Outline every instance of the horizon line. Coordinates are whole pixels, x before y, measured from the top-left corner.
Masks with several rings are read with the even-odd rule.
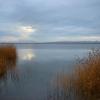
[[[66,43],[64,44],[69,43],[100,43],[100,41],[54,41],[52,42],[0,42],[0,44],[51,44],[49,43],[53,44],[51,43],[58,43],[56,44],[61,43]]]

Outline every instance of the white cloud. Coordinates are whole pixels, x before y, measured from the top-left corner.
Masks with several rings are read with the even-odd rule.
[[[19,26],[17,29],[17,31],[21,34],[19,34],[22,39],[29,39],[33,33],[34,34],[37,30],[38,29],[31,27],[33,26]]]
[[[10,36],[1,36],[0,41],[1,42],[18,42],[19,40],[20,39],[15,36],[8,35]]]
[[[57,41],[100,41],[100,36],[99,35],[97,36],[92,35],[90,36],[83,35],[85,36],[81,35],[76,35],[72,36],[57,36],[46,38],[47,39],[40,41],[41,40],[37,40],[37,42],[47,42],[50,41],[48,42]],[[29,39],[24,38],[21,36],[16,36],[18,37],[14,36],[9,36],[11,35],[7,36],[2,36],[0,40],[0,42],[27,42],[31,41],[32,42],[36,42],[33,40],[36,40],[32,37],[27,38]],[[30,53],[28,56],[29,57],[30,56],[31,57]]]
[[[36,29],[31,26],[20,26],[18,30],[20,32],[27,33],[31,33],[36,31]]]
[[[56,37],[52,40],[55,41],[100,41],[100,36],[59,36],[57,37]]]
[[[37,29],[38,28],[34,28],[31,26],[24,26],[19,25],[15,26],[12,26],[12,29],[10,25],[8,28],[6,27],[0,30],[1,31],[3,31],[7,33],[8,34],[2,34],[0,37],[0,42],[16,42],[25,41],[23,42],[27,41],[25,42],[32,40],[32,37],[34,40],[34,37],[31,36],[34,35],[36,33]]]

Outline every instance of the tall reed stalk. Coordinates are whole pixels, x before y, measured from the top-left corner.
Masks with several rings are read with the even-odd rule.
[[[100,50],[93,50],[90,52],[89,53],[86,58],[80,59],[78,60],[76,66],[75,64],[75,69],[73,73],[71,75],[67,75],[63,73],[61,76],[61,74],[57,75],[56,81],[54,83],[56,82],[56,85],[53,85],[53,88],[49,94],[51,95],[48,96],[48,100],[100,100]]]

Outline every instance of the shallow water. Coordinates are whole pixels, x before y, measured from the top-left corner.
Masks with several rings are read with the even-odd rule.
[[[45,98],[47,94],[48,88],[52,80],[56,75],[57,73],[62,72],[71,73],[74,68],[73,64],[74,65],[78,57],[82,58],[86,56],[91,49],[96,48],[100,48],[100,44],[52,44],[54,45],[48,44],[34,44],[36,45],[31,44],[18,45],[18,44],[16,45],[18,57],[16,68],[13,71],[13,72],[10,71],[11,75],[7,74],[8,76],[5,78],[4,79],[0,78],[0,100],[46,100],[46,98]]]

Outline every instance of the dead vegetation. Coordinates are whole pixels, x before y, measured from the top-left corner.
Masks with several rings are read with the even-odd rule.
[[[87,57],[82,59],[78,59],[77,64],[76,64],[74,72],[70,75],[66,75],[65,73],[57,75],[56,81],[54,81],[54,84],[52,89],[47,99],[50,100],[100,100],[100,50],[93,50],[90,52],[89,53]]]
[[[2,76],[7,73],[8,70],[12,68],[16,65],[17,55],[17,54],[15,46],[11,45],[8,45],[4,46],[0,46],[0,76]]]

